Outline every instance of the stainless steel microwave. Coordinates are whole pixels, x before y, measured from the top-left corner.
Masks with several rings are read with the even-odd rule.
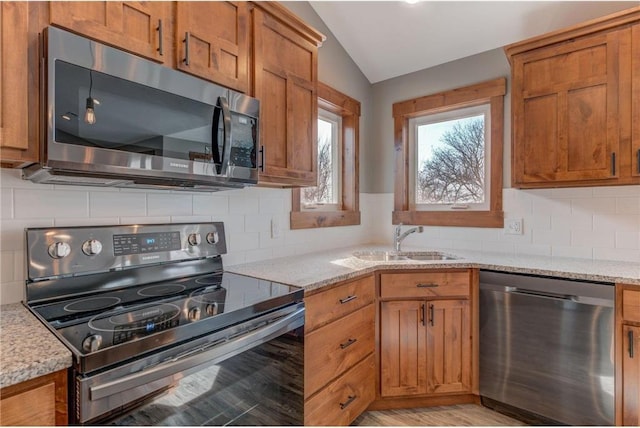
[[[124,187],[164,187],[172,189],[200,190],[209,191],[255,184],[258,178],[259,101],[250,97],[122,51],[50,26],[43,33],[42,83],[44,135],[40,163],[29,166],[23,172],[24,178],[41,183],[90,185]]]

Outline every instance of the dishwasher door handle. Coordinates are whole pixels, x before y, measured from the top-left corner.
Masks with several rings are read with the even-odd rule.
[[[538,291],[536,290],[530,290],[517,287],[505,287],[505,291],[508,293],[524,295],[528,296],[546,298],[558,300],[569,301],[577,301],[579,298],[576,296],[558,293]]]

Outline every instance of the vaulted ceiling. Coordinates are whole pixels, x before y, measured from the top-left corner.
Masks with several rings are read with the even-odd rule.
[[[640,5],[640,0],[628,1],[420,1],[414,4],[403,1],[310,1],[311,5],[369,80],[374,83],[482,52],[618,11]]]

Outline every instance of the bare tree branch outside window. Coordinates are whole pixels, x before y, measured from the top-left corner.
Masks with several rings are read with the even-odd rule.
[[[321,120],[318,121],[318,186],[303,188],[301,194],[302,202],[306,204],[329,204],[334,203],[333,186],[333,156],[332,152],[333,148],[332,133],[332,123]]]
[[[455,122],[452,128],[444,133],[439,140],[441,144],[434,148],[432,154],[428,160],[423,161],[418,170],[416,188],[416,203],[442,204],[483,203],[485,198],[484,189],[485,162],[484,118],[476,118],[472,120]]]

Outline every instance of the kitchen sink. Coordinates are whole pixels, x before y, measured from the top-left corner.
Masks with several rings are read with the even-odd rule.
[[[409,260],[420,261],[455,260],[459,258],[444,253],[432,251],[428,252],[403,252],[399,253],[391,251],[374,250],[376,251],[364,251],[354,252],[353,256],[362,260],[369,261],[407,261]]]

